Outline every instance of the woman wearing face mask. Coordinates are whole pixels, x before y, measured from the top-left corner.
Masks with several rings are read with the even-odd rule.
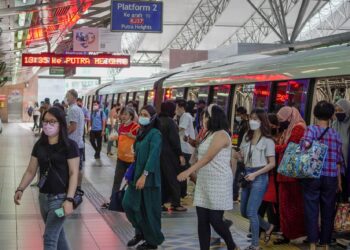
[[[196,207],[198,222],[198,231],[201,250],[210,250],[210,235],[211,237],[210,225],[224,240],[228,250],[238,249],[229,230],[228,225],[224,222],[223,217],[224,211],[233,209],[232,195],[233,175],[231,167],[231,139],[228,130],[228,122],[224,111],[217,105],[211,104],[203,115],[203,126],[207,131],[203,140],[199,143],[198,150],[198,161],[189,168],[178,175],[178,181],[186,180],[192,173],[198,171],[197,176],[196,187],[194,197],[194,204]]]
[[[121,124],[118,131],[118,137],[116,138],[118,142],[117,155],[118,156],[117,161],[114,178],[112,193],[119,191],[123,179],[127,169],[130,165],[130,164],[134,162],[134,154],[133,145],[136,139],[137,131],[138,133],[139,125],[134,121],[134,114],[135,114],[133,109],[129,107],[126,107],[121,110],[120,118],[121,120]],[[109,208],[109,203],[104,203],[100,208]]]
[[[277,245],[289,243],[290,239],[295,239],[303,236],[306,234],[304,220],[304,205],[301,185],[298,179],[288,177],[278,174],[277,179],[279,186],[279,197],[280,219],[280,228],[283,234],[284,235],[273,243]],[[278,144],[276,147],[276,152],[279,156],[279,162],[282,160],[284,152],[290,142],[299,143],[305,132],[306,128],[306,124],[297,109],[293,107],[283,107],[278,111],[277,115],[280,125],[280,127],[283,131]]]
[[[77,187],[79,167],[79,151],[76,143],[68,138],[67,126],[64,112],[54,106],[44,113],[42,122],[43,126],[43,132],[40,138],[34,146],[28,167],[15,193],[14,200],[18,206],[24,191],[34,178],[38,167],[40,171],[39,192],[39,201],[41,214],[45,223],[44,242],[44,250],[65,250],[69,249],[69,245],[66,239],[63,227],[65,216],[70,215],[73,211],[73,198]],[[54,211],[63,207],[64,217],[58,217]]]
[[[345,201],[348,201],[350,194],[350,185],[347,183],[350,183],[350,173],[349,168],[350,164],[349,153],[350,123],[350,102],[344,99],[342,99],[336,102],[335,109],[335,120],[332,126],[340,135],[342,140],[342,153],[344,160],[342,177],[343,179],[342,183],[343,185],[342,199]]]
[[[252,236],[252,241],[251,245],[246,250],[255,250],[260,249],[259,244],[259,229],[262,228],[265,232],[265,243],[269,242],[274,226],[265,221],[258,214],[258,210],[261,204],[268,185],[268,172],[275,167],[275,144],[271,137],[270,131],[270,127],[267,115],[265,111],[261,109],[257,109],[251,112],[249,123],[250,128],[244,138],[240,147],[240,152],[234,152],[234,158],[244,160],[246,175],[245,179],[249,184],[242,188],[241,201],[241,212],[242,216],[249,219]]]
[[[135,236],[127,244],[128,247],[134,246],[143,241],[145,242],[135,248],[139,250],[148,249],[156,249],[164,241],[164,237],[161,231],[161,184],[160,161],[160,157],[162,140],[160,131],[158,129],[159,126],[155,108],[150,105],[146,105],[140,110],[139,123],[141,127],[137,135],[134,146],[135,150],[135,167],[132,181],[130,181],[123,200],[123,207],[127,217],[135,229]]]

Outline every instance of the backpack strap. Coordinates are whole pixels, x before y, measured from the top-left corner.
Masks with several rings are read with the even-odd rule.
[[[324,131],[320,136],[320,137],[317,138],[318,141],[321,140],[328,131],[329,129],[329,127],[327,127]]]

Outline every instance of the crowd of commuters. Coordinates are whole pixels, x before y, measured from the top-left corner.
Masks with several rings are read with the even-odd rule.
[[[230,232],[231,221],[224,218],[225,211],[232,210],[235,203],[240,203],[240,214],[249,221],[251,243],[247,250],[258,250],[261,244],[269,244],[273,232],[279,232],[272,244],[280,245],[305,236],[311,250],[319,246],[326,250],[331,245],[337,196],[341,195],[343,200],[348,200],[350,191],[349,150],[350,120],[350,101],[340,100],[334,104],[324,101],[317,103],[313,110],[316,124],[308,126],[297,108],[286,106],[279,109],[277,113],[268,113],[262,109],[255,109],[249,112],[245,107],[236,107],[233,131],[230,130],[228,119],[223,109],[215,104],[207,105],[202,99],[196,103],[182,99],[162,102],[159,114],[152,105],[147,105],[138,110],[138,102],[130,101],[124,106],[118,103],[111,105],[102,105],[96,100],[92,102],[92,112],[85,108],[74,89],[67,91],[65,102],[55,101],[52,106],[48,97],[40,105],[36,102],[31,112],[34,120],[33,130],[41,136],[34,146],[28,167],[15,193],[15,203],[19,204],[22,194],[38,172],[39,198],[42,216],[45,222],[44,249],[70,249],[63,230],[64,217],[56,216],[55,210],[62,207],[65,215],[72,213],[73,198],[77,191],[82,191],[83,163],[85,159],[85,135],[89,135],[95,159],[100,159],[103,141],[107,142],[107,156],[116,155],[116,166],[114,180],[111,184],[111,197],[120,190],[127,174],[127,186],[122,203],[127,218],[135,230],[135,236],[127,243],[128,247],[137,246],[136,250],[155,249],[165,240],[161,228],[161,211],[187,212],[187,208],[182,205],[182,198],[188,196],[188,184],[190,179],[194,185],[194,204],[197,215],[200,250],[210,250],[212,236],[222,238],[229,250],[239,249]],[[304,151],[310,148],[316,139],[328,147],[320,178],[299,179],[281,175],[277,170],[290,143],[299,144]],[[109,203],[104,203],[101,208],[109,208]],[[60,184],[60,180],[64,180],[65,186]]]

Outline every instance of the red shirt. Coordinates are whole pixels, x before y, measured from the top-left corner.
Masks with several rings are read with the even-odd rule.
[[[119,136],[121,134],[127,134],[131,132],[132,134],[132,135],[136,136],[137,134],[139,125],[135,122],[131,122],[130,124],[126,126],[125,124],[121,124],[119,128],[118,132]]]

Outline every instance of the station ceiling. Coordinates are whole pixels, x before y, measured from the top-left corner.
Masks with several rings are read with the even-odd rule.
[[[164,62],[169,49],[191,49],[208,50],[237,43],[255,43],[292,44],[296,42],[350,31],[350,1],[346,0],[163,0],[164,4],[163,25],[163,33],[159,34],[131,33],[124,33],[122,40],[123,52],[132,56],[133,65],[159,65]],[[14,82],[26,82],[41,69],[35,67],[29,68],[21,67],[21,53],[26,52],[37,53],[51,51],[63,51],[71,46],[72,28],[86,26],[108,27],[110,22],[110,0],[1,0],[0,5],[0,71],[1,77],[11,77]]]

